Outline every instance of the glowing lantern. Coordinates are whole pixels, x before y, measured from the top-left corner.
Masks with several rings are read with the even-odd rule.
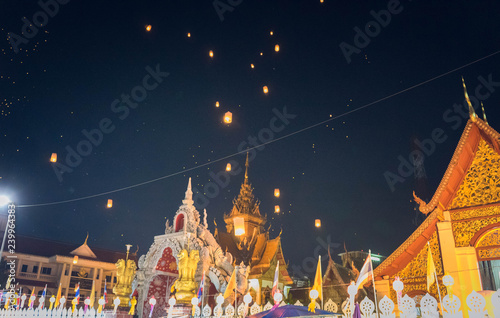
[[[113,204],[113,200],[112,199],[108,199],[107,204],[107,208],[111,208]]]
[[[272,36],[273,35],[273,31],[270,31],[270,35]]]
[[[150,32],[152,28],[152,26],[150,25],[146,25],[146,31]]]
[[[78,262],[78,257],[76,254],[73,259],[73,264],[77,264]]]
[[[240,236],[245,234],[244,219],[245,218],[239,217],[235,218],[234,217],[234,222],[235,236]]]
[[[280,208],[279,205],[275,205],[275,213],[279,213],[280,212]]]
[[[274,191],[274,196],[276,197],[280,197],[280,191],[277,187]]]
[[[251,64],[251,68],[253,69],[254,68],[254,64]]]
[[[261,52],[260,55],[263,56],[263,52]]]
[[[214,55],[214,54],[212,50],[209,51],[209,55],[212,59]]]
[[[57,162],[57,153],[52,153],[50,160],[50,162],[55,162],[53,163]]]
[[[224,122],[228,124],[231,123],[232,123],[232,113],[230,112],[226,112],[224,116]]]
[[[321,220],[320,219],[316,219],[315,222],[315,227],[319,228],[320,226],[321,228]]]
[[[191,37],[191,33],[187,33],[187,37]]]
[[[320,3],[324,3],[324,0],[320,0]]]
[[[227,163],[226,167],[226,171],[229,171],[227,172],[231,171],[231,164],[229,163]]]
[[[279,52],[280,48],[278,44],[276,44],[275,47],[275,51],[278,52]]]
[[[219,101],[216,101],[215,106],[215,107],[219,107],[220,106]]]
[[[267,86],[263,86],[263,90],[264,94],[268,94],[269,91]]]

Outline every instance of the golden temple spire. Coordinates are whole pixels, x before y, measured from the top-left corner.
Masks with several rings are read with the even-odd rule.
[[[482,100],[481,102],[482,111],[483,115],[483,118],[486,123],[487,125],[488,123],[484,107]]]
[[[468,95],[465,83],[463,76],[462,75],[462,80],[464,91],[465,98],[468,104],[469,110],[469,114],[471,119],[474,120],[477,116],[472,105]]]
[[[248,176],[249,160],[249,153],[247,152],[245,167],[246,167],[245,173],[245,177],[244,182],[246,184],[248,184]]]
[[[87,232],[87,235],[83,245],[87,245],[88,238],[89,236],[89,232]]]

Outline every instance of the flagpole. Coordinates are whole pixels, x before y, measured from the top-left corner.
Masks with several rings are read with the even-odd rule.
[[[376,315],[378,318],[378,304],[376,291],[375,287],[374,272],[373,264],[371,256],[371,250],[369,250],[369,255],[371,264],[372,274],[372,281],[374,293],[375,306],[376,310]]]
[[[321,276],[321,282],[320,286],[321,290],[321,307],[322,311],[324,309],[323,304],[324,297],[323,292],[323,280]],[[319,265],[321,269],[321,255],[319,255]]]
[[[237,311],[237,278],[238,266],[235,266],[235,288],[234,286],[235,290],[234,289],[235,293],[235,316],[236,318],[238,314]]]
[[[202,279],[204,281],[199,283],[201,284],[203,283],[202,295],[201,304],[201,312],[203,311],[204,301],[204,292],[205,288],[204,286],[205,276],[205,272],[203,272]]]

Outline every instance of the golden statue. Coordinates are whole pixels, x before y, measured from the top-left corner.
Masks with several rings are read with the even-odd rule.
[[[127,307],[130,299],[129,297],[132,292],[132,283],[137,267],[135,261],[128,259],[129,250],[129,246],[127,244],[127,254],[126,259],[119,259],[115,265],[117,269],[117,282],[113,288],[113,293],[120,298],[120,307]]]
[[[174,287],[176,291],[175,295],[178,303],[190,303],[192,298],[195,296],[196,284],[194,279],[198,264],[200,259],[198,250],[191,250],[189,253],[185,248],[177,255],[178,259],[178,267],[179,277],[175,282]]]

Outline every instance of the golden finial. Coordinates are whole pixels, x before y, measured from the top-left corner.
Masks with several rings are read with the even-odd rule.
[[[483,118],[486,123],[487,125],[488,123],[487,118],[485,112],[484,106],[482,100],[481,103],[482,110],[483,116]]]
[[[248,175],[249,159],[249,153],[247,152],[245,167],[246,167],[245,174],[245,181],[244,179],[245,184],[248,183]]]
[[[462,79],[463,85],[465,98],[468,104],[469,109],[469,113],[472,120],[473,119],[477,117],[477,116],[472,105],[468,95],[465,83],[463,76],[462,75]]]
[[[87,232],[87,235],[83,245],[87,245],[87,241],[89,236],[89,232]]]

